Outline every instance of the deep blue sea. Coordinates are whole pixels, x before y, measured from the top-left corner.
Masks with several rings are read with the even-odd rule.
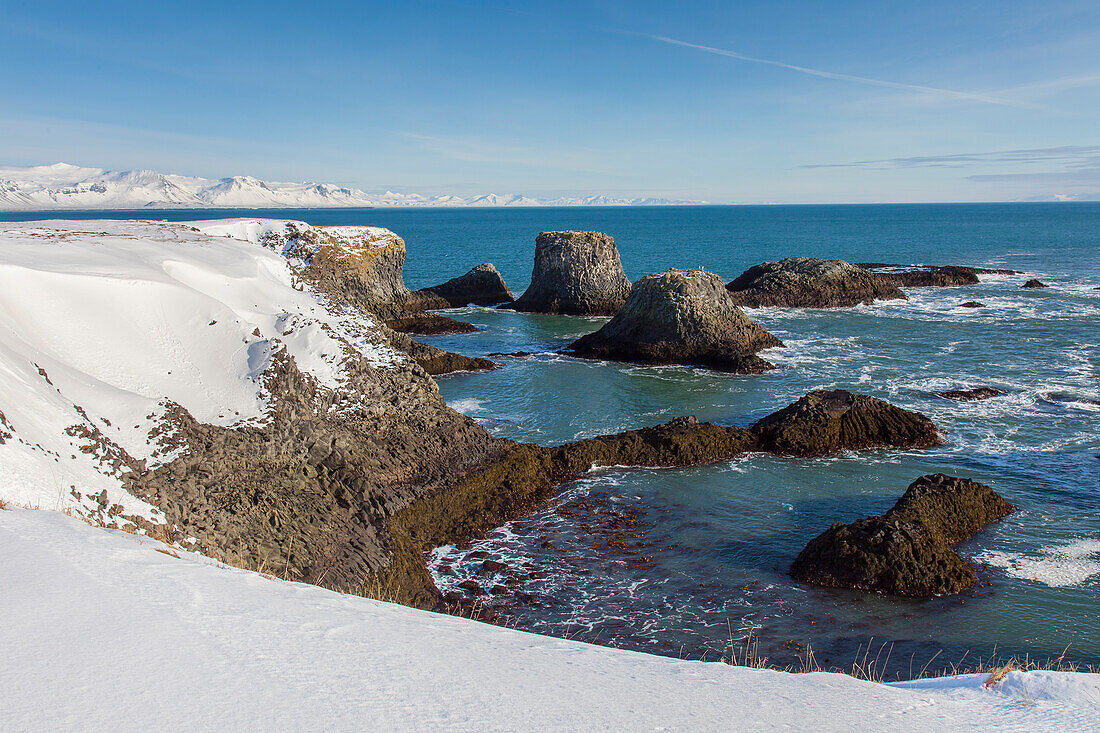
[[[1100,289],[1100,203],[1038,204],[486,209],[76,212],[64,217],[188,219],[240,216],[302,219],[312,224],[370,224],[391,228],[407,241],[406,283],[413,288],[439,283],[485,261],[494,262],[518,296],[530,279],[535,235],[546,229],[594,229],[614,235],[630,278],[673,267],[704,267],[730,280],[755,263],[794,255],[914,264],[966,264],[1020,270],[1025,275],[985,276],[973,287],[909,289],[909,299],[844,310],[756,309],[748,312],[787,344],[762,355],[782,368],[762,375],[741,377],[682,367],[645,367],[570,359],[551,353],[601,325],[601,319],[523,314],[472,307],[447,313],[482,327],[478,333],[425,340],[468,355],[532,350],[533,358],[503,358],[500,371],[440,378],[440,389],[448,402],[499,435],[546,444],[655,424],[686,413],[719,423],[744,426],[817,387],[843,387],[927,413],[948,436],[947,446],[929,451],[880,451],[811,461],[751,455],[725,464],[681,470],[601,470],[565,488],[556,502],[538,515],[500,528],[471,548],[439,548],[431,558],[444,589],[476,574],[475,549],[536,572],[522,585],[527,604],[502,596],[503,612],[519,628],[676,656],[718,658],[730,642],[752,633],[771,663],[796,665],[809,646],[821,664],[845,667],[870,644],[900,676],[996,654],[1067,658],[1100,665]],[[834,522],[882,513],[917,476],[932,472],[969,476],[991,485],[1021,510],[959,548],[980,566],[980,586],[959,596],[916,601],[793,584],[785,569],[804,544]],[[1007,391],[982,403],[957,403],[935,396],[939,390],[990,385]],[[626,517],[634,555],[610,549],[601,529]],[[1049,289],[1021,289],[1029,276],[1045,281]],[[57,218],[51,214],[4,214],[1,219]],[[957,307],[969,299],[987,304],[982,310]]]

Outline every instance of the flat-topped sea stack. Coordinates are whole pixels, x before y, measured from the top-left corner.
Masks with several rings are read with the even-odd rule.
[[[845,390],[814,390],[791,405],[758,421],[752,428],[764,449],[775,453],[802,456],[816,456],[832,454],[840,450],[864,449],[876,446],[915,447],[930,447],[942,444],[943,440],[932,421],[920,413],[909,411],[873,397],[852,393]]]
[[[792,564],[790,572],[796,580],[822,586],[872,591],[907,597],[926,597],[960,592],[976,583],[976,569],[953,550],[952,546],[973,536],[990,523],[1009,515],[1016,509],[989,487],[969,479],[935,474],[923,476],[912,483],[899,501],[885,515],[860,519],[848,524],[838,523],[808,543]]]
[[[427,306],[431,308],[462,307],[467,305],[490,306],[511,303],[514,299],[514,295],[506,285],[498,270],[490,262],[478,265],[462,276],[456,277],[440,285],[424,288],[413,293],[414,297],[422,298]]]
[[[611,320],[598,331],[583,337],[569,347],[570,352],[579,357],[627,361],[648,364],[676,364],[699,365],[722,371],[755,374],[775,367],[755,354],[760,350],[783,345],[781,341],[743,313],[734,302],[719,275],[701,270],[670,270],[666,272],[646,276],[634,284],[625,303]]]
[[[880,263],[859,263],[858,266],[867,270],[884,282],[901,287],[953,287],[977,284],[980,280],[978,274],[1019,274],[1011,270],[952,265],[943,266],[923,265],[907,265]]]
[[[870,304],[877,300],[907,299],[896,286],[878,279],[862,268],[841,260],[826,260],[808,257],[792,257],[775,262],[766,262],[748,269],[727,286],[735,302],[745,307],[768,307],[837,308],[852,307],[861,304]]]
[[[558,231],[539,233],[537,240],[531,285],[510,307],[518,311],[537,313],[601,316],[612,316],[624,303],[630,290],[630,283],[623,270],[613,237],[599,232]]]

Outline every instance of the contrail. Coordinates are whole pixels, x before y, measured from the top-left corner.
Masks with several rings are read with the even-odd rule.
[[[1005,106],[1027,106],[1015,101],[983,94],[964,92],[927,86],[902,83],[845,74],[799,66],[769,59],[755,57],[733,51],[684,41],[663,36],[630,31],[618,30],[619,33],[638,36],[665,43],[749,62],[770,65],[818,77],[882,87],[909,90],[929,94],[946,96],[957,99],[974,101]]]

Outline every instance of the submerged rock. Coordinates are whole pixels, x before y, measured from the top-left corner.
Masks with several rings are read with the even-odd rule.
[[[1045,288],[1050,287],[1042,282],[1036,279],[1029,279],[1023,284],[1022,288]]]
[[[874,276],[884,282],[901,287],[953,287],[980,283],[979,274],[1019,274],[1011,270],[952,265],[943,266],[921,265],[907,265],[876,263],[859,263],[859,266],[872,272]]]
[[[951,546],[975,535],[987,525],[1010,514],[1015,508],[989,487],[968,479],[936,474],[924,476],[914,481],[892,509],[882,516],[860,519],[849,524],[837,523],[808,543],[792,564],[790,570],[793,579],[817,585],[872,591],[907,597],[927,597],[961,591],[977,582],[975,568],[955,552]]]
[[[537,238],[531,285],[511,306],[514,310],[527,312],[577,315],[613,315],[625,301],[630,289],[630,283],[623,270],[613,237],[599,232],[558,231],[540,233]]]
[[[490,263],[484,263],[475,267],[465,274],[447,281],[443,284],[422,289],[414,292],[414,296],[423,298],[429,308],[462,307],[467,305],[490,306],[508,303],[514,301],[514,296],[508,288],[498,270]]]
[[[982,308],[986,307],[985,304],[977,301],[969,301],[961,303],[959,307],[966,308]]]
[[[942,444],[942,437],[931,420],[919,413],[906,410],[872,397],[841,390],[815,390],[789,406],[758,421],[751,429],[759,438],[762,449],[784,454],[803,456],[819,456],[846,450],[856,450],[882,446],[903,447],[930,447]]]
[[[776,262],[766,262],[748,269],[727,286],[737,304],[750,307],[772,306],[785,307],[830,308],[851,307],[860,304],[870,304],[877,300],[902,299],[907,298],[896,286],[878,279],[864,269],[841,260],[825,260],[808,257],[792,257]]]
[[[697,364],[720,370],[738,373],[758,373],[775,367],[754,354],[763,349],[782,345],[781,341],[747,316],[736,306],[719,275],[701,270],[671,270],[646,276],[634,284],[625,303],[611,320],[598,331],[583,337],[568,347],[575,356],[636,362],[648,364]]]
[[[976,388],[961,390],[950,390],[938,392],[937,395],[944,398],[961,401],[975,401],[987,399],[1004,394],[1006,391],[990,387],[980,387]]]

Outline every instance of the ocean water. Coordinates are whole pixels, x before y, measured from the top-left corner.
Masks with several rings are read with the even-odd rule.
[[[985,276],[976,287],[908,289],[909,299],[843,310],[755,309],[748,312],[787,344],[762,354],[782,368],[760,376],[733,376],[698,369],[581,361],[553,353],[602,324],[602,319],[533,315],[483,308],[454,309],[447,314],[482,327],[477,333],[424,339],[446,349],[473,355],[531,350],[532,358],[503,358],[498,372],[441,377],[440,388],[448,402],[499,435],[546,444],[655,424],[687,413],[722,424],[745,426],[817,387],[840,387],[873,395],[929,415],[949,437],[945,447],[923,451],[881,451],[810,460],[750,455],[725,464],[679,470],[602,469],[570,485],[543,512],[499,528],[471,548],[438,548],[429,559],[442,588],[475,576],[487,587],[506,578],[478,577],[479,550],[524,571],[521,602],[511,593],[493,599],[510,623],[534,631],[676,656],[716,659],[751,633],[771,663],[797,666],[809,647],[819,663],[846,668],[870,646],[882,665],[902,676],[996,654],[1059,657],[1100,665],[1100,289],[1100,204],[919,205],[228,212],[111,212],[111,216],[174,219],[267,215],[303,219],[314,224],[369,224],[390,227],[407,240],[406,284],[414,288],[441,282],[481,262],[493,261],[518,296],[529,280],[536,233],[551,229],[594,229],[613,234],[630,278],[673,267],[704,267],[731,279],[755,263],[795,255],[883,262],[980,265],[1021,270],[1025,275]],[[881,513],[920,475],[935,472],[967,476],[991,485],[1021,510],[959,548],[979,566],[980,586],[958,596],[916,601],[795,584],[785,570],[805,543],[833,523]],[[939,390],[988,385],[1007,393],[982,402],[958,403],[935,396]],[[1038,291],[1019,287],[1030,276],[1052,286]],[[984,302],[984,310],[957,307],[968,299]],[[103,217],[96,211],[65,216]]]

